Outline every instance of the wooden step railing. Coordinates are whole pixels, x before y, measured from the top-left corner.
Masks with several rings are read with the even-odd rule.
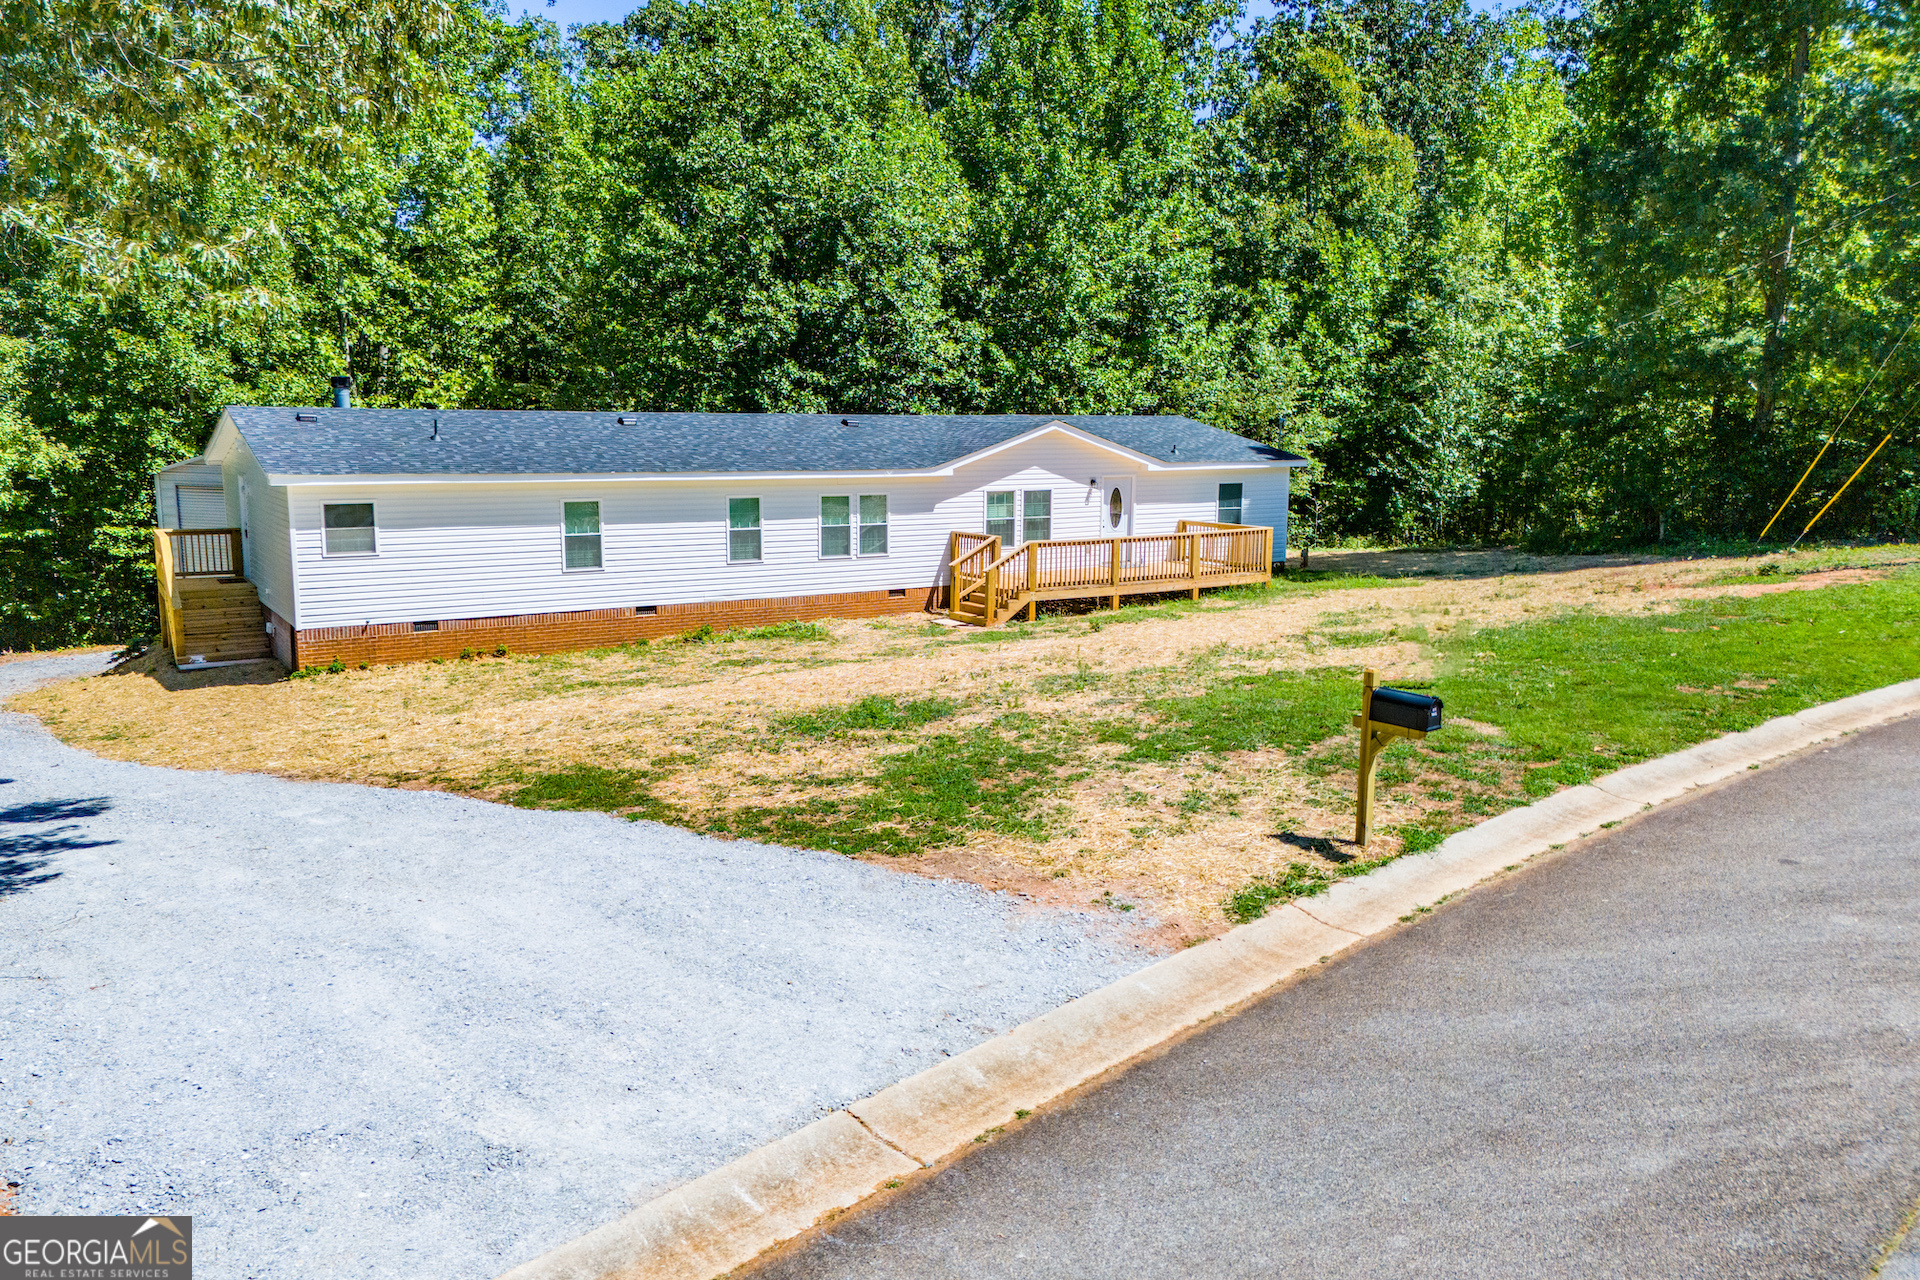
[[[234,528],[155,531],[156,584],[163,641],[180,663],[196,652],[212,657],[249,656],[265,652],[258,597],[244,577],[244,557],[241,530]],[[231,588],[214,579],[231,579]]]
[[[1187,589],[1196,597],[1203,586],[1271,580],[1273,530],[1267,527],[1181,520],[1175,533],[1114,538],[1034,541],[998,555],[998,539],[985,534],[957,533],[950,536],[950,613],[990,627],[1040,599],[1112,596],[1117,607],[1120,595]],[[977,610],[971,597],[981,596]]]
[[[244,560],[241,530],[236,528],[183,530],[169,529],[156,530],[156,562],[164,556],[171,577],[208,576],[243,576]]]
[[[1001,556],[1000,538],[996,535],[957,531],[949,534],[949,608],[950,612],[984,587],[986,580],[986,568]]]

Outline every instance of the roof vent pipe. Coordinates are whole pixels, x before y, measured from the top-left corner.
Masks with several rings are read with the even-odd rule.
[[[334,407],[343,409],[351,406],[351,390],[354,380],[348,375],[333,375],[330,380],[334,399]]]

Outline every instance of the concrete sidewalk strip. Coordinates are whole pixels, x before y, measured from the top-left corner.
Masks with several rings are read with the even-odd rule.
[[[1591,785],[1607,793],[1644,804],[1657,804],[1704,785],[1723,780],[1780,755],[1798,749],[1828,735],[1794,716],[1784,716],[1750,730],[1733,734],[1596,779]]]
[[[502,1280],[592,1280],[602,1277],[642,1280],[718,1276],[749,1261],[772,1242],[798,1234],[829,1212],[851,1206],[888,1180],[914,1171],[919,1166],[879,1140],[845,1112],[835,1113],[660,1198],[507,1274]]]
[[[1277,912],[1212,944],[1189,949],[1079,999],[847,1108],[874,1132],[926,1165],[965,1147],[979,1134],[1047,1101],[1157,1045],[1197,1021],[1269,988],[1279,979],[1356,940],[1355,936],[1329,927],[1298,912]]]
[[[1298,901],[1297,907],[1317,919],[1362,938],[1391,927],[1412,910],[1432,904],[1512,865],[1641,811],[1643,804],[1603,793],[1590,785],[1567,789],[1536,804],[1512,810],[1449,838],[1430,853],[1404,856],[1367,875],[1338,882],[1322,895]]]
[[[1407,855],[1367,875],[1339,882],[1322,895],[1296,901],[1209,943],[1180,952],[886,1089],[508,1273],[504,1280],[711,1280],[867,1196],[887,1181],[963,1150],[988,1131],[1093,1079],[1214,1015],[1266,991],[1299,971],[1515,864],[1691,791],[1836,736],[1920,712],[1920,679],[1782,717],[1568,789],[1455,834],[1427,853]]]
[[[1847,732],[1876,725],[1911,711],[1920,696],[1920,679],[1901,683],[1800,711],[1794,718],[1824,730],[1828,734]]]

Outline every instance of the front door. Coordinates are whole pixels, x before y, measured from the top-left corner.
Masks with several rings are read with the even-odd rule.
[[[1129,537],[1133,531],[1133,476],[1109,476],[1101,480],[1100,523],[1103,537]]]

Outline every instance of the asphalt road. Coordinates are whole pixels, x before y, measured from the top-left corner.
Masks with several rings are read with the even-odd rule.
[[[0,712],[0,1182],[19,1182],[18,1211],[29,1214],[191,1213],[201,1280],[328,1277],[374,1280],[485,1280],[829,1112],[1152,961],[1118,913],[1029,911],[1011,897],[815,852],[705,837],[593,813],[537,813],[441,794],[165,769],[101,759],[59,744],[28,716]],[[0,663],[0,701],[33,681],[100,670],[104,655],[64,655]]]
[[[755,1271],[756,1280],[870,1277],[1645,1277],[1865,1277],[1920,1198],[1920,718],[1868,732],[1667,807],[1443,907],[1068,1104],[1043,1114]],[[1882,1276],[1920,1278],[1920,1238],[1909,1238]]]

